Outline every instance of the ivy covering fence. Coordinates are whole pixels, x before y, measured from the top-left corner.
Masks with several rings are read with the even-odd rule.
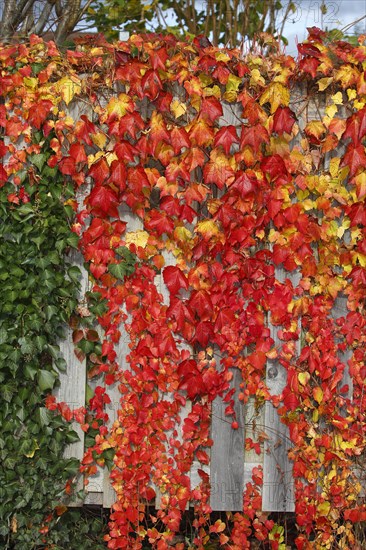
[[[267,406],[272,408],[289,440],[287,457],[292,466],[297,549],[362,548],[365,519],[365,417],[366,175],[366,48],[364,35],[356,47],[342,41],[328,41],[326,33],[312,28],[296,59],[283,53],[267,34],[250,53],[207,46],[199,38],[190,43],[155,35],[137,36],[112,45],[100,37],[80,40],[75,49],[62,52],[52,43],[32,35],[29,43],[0,46],[0,126],[2,131],[0,177],[0,277],[2,293],[0,308],[0,540],[5,548],[205,549],[244,550],[256,541],[265,548],[286,549],[286,534],[279,515],[275,518],[262,503],[263,463],[269,432],[254,429],[243,437],[242,452],[262,456],[240,495],[240,508],[212,515],[212,481],[208,473],[215,432],[212,427],[214,405],[221,399],[230,433],[242,433],[242,415],[255,410],[253,424]],[[79,478],[86,484],[101,466],[108,469],[115,496],[106,531],[67,506],[83,496]],[[71,332],[77,358],[89,368],[85,403],[75,408],[57,398],[60,372],[75,376],[60,349]],[[85,434],[86,450],[82,461],[65,457],[68,446],[76,441],[75,422]],[[111,420],[106,412],[111,388],[118,388],[120,399],[117,417]],[[178,536],[188,507],[192,516],[190,540]],[[122,361],[119,352],[121,335],[128,335],[129,352]],[[126,225],[131,216],[141,224],[138,230]],[[88,275],[86,291],[80,284],[84,268]],[[198,464],[195,484],[189,473]],[[166,301],[161,291],[161,280],[169,297]],[[283,385],[272,383],[280,374]]]

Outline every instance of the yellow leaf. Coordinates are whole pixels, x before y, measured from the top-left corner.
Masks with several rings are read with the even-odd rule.
[[[330,504],[331,503],[326,501],[321,503],[317,506],[317,510],[319,514],[319,516],[326,516],[329,514],[331,506]]]
[[[125,240],[127,247],[131,244],[135,244],[137,246],[144,248],[147,244],[149,236],[148,232],[147,232],[143,230],[137,230],[139,231],[130,232],[126,233]]]
[[[189,242],[192,238],[192,233],[186,227],[178,226],[174,231],[174,236],[178,241],[185,242]]]
[[[127,94],[121,93],[118,98],[112,97],[107,106],[106,105],[106,110],[109,115],[116,115],[119,119],[123,116],[128,112],[133,112],[133,102]]]
[[[220,51],[215,54],[215,57],[217,61],[221,61],[226,62],[230,60],[230,56],[227,54],[223,52]]]
[[[343,64],[339,69],[335,71],[335,79],[341,82],[344,87],[349,87],[353,84],[358,81],[360,74],[358,70],[349,64]]]
[[[343,100],[342,91],[341,93],[340,91],[335,94],[331,96],[331,98],[334,104],[338,105],[342,105],[343,104]]]
[[[310,374],[307,372],[302,372],[298,374],[298,379],[301,385],[305,386],[308,382],[310,378]]]
[[[255,68],[256,69],[252,69],[251,72],[250,85],[253,86],[254,86],[258,84],[265,86],[265,81],[260,72],[259,69]]]
[[[56,89],[61,96],[61,97],[67,106],[71,102],[75,95],[80,93],[81,89],[81,84],[79,78],[75,77],[72,78],[66,77],[61,78],[56,84]]]
[[[109,151],[105,154],[105,157],[109,166],[111,165],[114,160],[118,160],[118,157],[115,152]]]
[[[275,112],[280,105],[288,106],[290,99],[290,93],[288,88],[278,82],[274,82],[268,86],[268,87],[262,95],[260,99],[260,106],[268,102],[271,106],[271,114],[275,113]]]
[[[186,113],[187,109],[187,105],[184,103],[176,99],[171,102],[170,108],[176,119],[177,118],[178,118]]]
[[[106,145],[107,138],[104,132],[98,132],[98,133],[90,135],[91,139],[95,145],[97,145],[101,150],[104,149],[105,143]]]
[[[323,390],[318,386],[313,389],[313,396],[315,400],[316,401],[320,404],[322,402],[323,398]]]
[[[336,105],[334,104],[330,105],[328,105],[325,110],[326,115],[330,118],[328,119],[333,119],[334,115],[336,114],[338,110]]]
[[[33,91],[35,90],[38,84],[38,80],[37,78],[29,77],[25,77],[23,81],[26,88],[27,88]]]
[[[357,192],[357,196],[358,200],[363,200],[366,196],[366,172],[362,172],[356,176],[354,178],[356,186]]]
[[[202,221],[198,223],[195,229],[196,232],[201,234],[202,235],[207,238],[211,238],[213,236],[218,234],[219,233],[219,229],[213,220],[207,220],[206,221]]]
[[[332,177],[335,178],[338,174],[339,169],[340,159],[339,157],[335,157],[330,160],[329,171]]]
[[[242,82],[241,78],[234,75],[235,74],[230,74],[226,85],[226,90],[223,96],[224,99],[229,102],[233,102],[237,99],[237,95],[239,86]]]
[[[318,85],[319,91],[323,91],[330,85],[333,80],[333,77],[328,77],[330,78],[324,78],[320,79],[317,83]]]
[[[357,93],[355,89],[348,88],[347,91],[347,95],[349,100],[352,100],[356,98],[357,97]]]

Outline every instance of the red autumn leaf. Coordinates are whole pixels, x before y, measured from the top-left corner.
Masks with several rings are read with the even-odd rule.
[[[203,172],[204,179],[204,183],[208,184],[213,183],[220,189],[224,188],[225,184],[229,185],[233,179],[234,175],[234,171],[231,166],[229,160],[219,151],[214,149],[210,155],[210,161],[205,164]]]
[[[363,225],[366,226],[366,211],[365,204],[363,203],[358,202],[358,203],[353,204],[350,208],[348,212],[348,217],[350,218],[351,222],[351,226]]]
[[[109,167],[107,162],[105,158],[102,157],[92,164],[89,170],[89,176],[91,176],[96,184],[101,184],[105,182],[105,181],[109,176]]]
[[[95,186],[92,190],[87,200],[87,201],[91,208],[91,212],[97,215],[106,216],[118,217],[117,200],[115,193],[109,187],[101,186]]]
[[[360,144],[355,148],[352,143],[347,147],[346,153],[343,158],[341,165],[344,166],[348,166],[350,170],[350,176],[353,177],[357,172],[360,168],[364,168],[366,165],[366,155],[364,149],[364,145]]]
[[[132,167],[128,168],[127,173],[127,185],[128,191],[132,192],[136,198],[136,199],[140,199],[144,197],[143,189],[150,189],[151,187],[145,171],[142,166]]]
[[[290,134],[293,126],[296,120],[295,114],[287,107],[279,107],[276,111],[274,116],[273,123],[273,131],[279,134],[283,134],[285,132]]]
[[[9,150],[7,145],[2,141],[0,143],[0,157],[4,157],[7,154],[8,150]]]
[[[306,73],[309,73],[314,79],[316,76],[318,67],[320,63],[321,62],[317,59],[313,57],[308,57],[299,61],[299,69]]]
[[[126,162],[133,162],[135,161],[135,157],[138,156],[138,152],[136,148],[127,141],[120,140],[116,145],[115,144],[114,151],[119,159],[122,160]]]
[[[188,286],[188,282],[187,278],[183,272],[176,266],[168,266],[164,268],[163,274],[163,278],[165,283],[169,290],[172,295],[176,295],[181,289],[187,290]]]
[[[196,168],[204,164],[206,158],[204,153],[201,148],[192,146],[186,151],[183,156],[184,160],[184,164],[189,172],[192,172]]]
[[[264,143],[269,143],[269,137],[268,132],[265,127],[260,124],[249,127],[243,126],[241,135],[240,144],[240,148],[244,148],[248,144],[255,152],[259,150],[260,146]]]
[[[119,136],[125,138],[127,133],[135,140],[139,131],[144,129],[145,125],[143,120],[138,112],[132,112],[134,113],[129,113],[125,115],[120,119],[119,124]]]
[[[150,69],[144,75],[142,79],[141,84],[143,95],[148,97],[149,99],[154,100],[158,95],[163,86],[161,80],[157,71]]]
[[[199,290],[197,291],[193,291],[189,300],[189,304],[193,312],[195,312],[198,317],[202,320],[206,320],[211,319],[213,311],[213,307],[211,299],[207,291],[203,290]]]
[[[69,155],[75,162],[76,163],[86,162],[87,161],[87,157],[84,146],[80,143],[72,143],[69,150]]]
[[[299,401],[297,396],[291,389],[286,387],[283,391],[283,402],[287,410],[292,411],[294,411],[299,405]]]
[[[165,46],[163,46],[151,52],[150,56],[151,64],[154,70],[160,69],[165,70],[166,70],[166,62],[168,58],[169,57]]]
[[[222,146],[224,151],[226,155],[229,155],[231,147],[234,143],[238,144],[239,142],[236,129],[234,126],[230,125],[229,126],[221,128],[217,133],[214,139],[214,146]]]
[[[0,164],[0,182],[4,182],[3,183],[7,181],[8,177],[7,173],[1,162]]]
[[[203,347],[206,347],[211,339],[213,335],[213,325],[211,322],[207,321],[200,321],[196,326],[195,330],[194,339],[197,342]]]
[[[222,332],[223,328],[230,328],[234,322],[235,320],[235,316],[233,310],[230,308],[224,308],[220,309],[217,315],[215,323],[215,331],[220,332]]]
[[[196,453],[196,457],[199,462],[203,464],[209,464],[210,461],[208,455],[205,451],[199,450],[197,450]]]
[[[214,122],[219,117],[223,115],[223,110],[222,106],[220,102],[216,97],[210,96],[202,100],[202,104],[200,114],[201,117],[206,119],[211,122]]]
[[[202,119],[200,119],[192,124],[191,129],[189,133],[189,138],[195,143],[199,146],[207,146],[211,144],[214,137],[214,133],[213,128]]]
[[[184,127],[174,127],[171,131],[170,136],[170,140],[176,155],[180,153],[182,148],[190,148],[191,144],[189,137]]]
[[[178,373],[180,380],[179,389],[187,390],[187,395],[189,399],[193,399],[198,396],[202,395],[206,392],[206,388],[202,378],[202,374],[198,371],[196,362],[192,359],[188,359],[181,362],[178,366]]]
[[[149,216],[145,222],[145,226],[148,230],[156,232],[160,237],[164,233],[170,234],[174,229],[174,221],[164,212],[159,212],[155,210],[152,210],[149,215]]]
[[[291,178],[288,172],[285,164],[281,156],[276,154],[265,158],[261,162],[261,169],[268,177],[269,182],[276,181],[276,185],[280,185],[288,182]]]
[[[359,143],[366,134],[366,109],[365,107],[353,115],[347,122],[346,129],[343,135],[344,138],[351,138],[352,142],[355,144]]]
[[[28,122],[33,126],[38,129],[40,129],[43,123],[46,119],[53,105],[53,103],[49,100],[42,100],[37,103],[29,108],[28,117]]]
[[[250,194],[255,192],[257,188],[257,182],[254,176],[250,175],[245,172],[239,172],[237,177],[232,185],[231,185],[230,189],[234,189],[238,191],[239,195],[243,197]]]
[[[76,166],[75,161],[73,158],[69,157],[64,157],[58,164],[60,170],[62,174],[67,175],[73,176],[76,172]]]
[[[118,185],[120,191],[124,191],[126,187],[127,172],[126,167],[124,162],[118,160],[114,160],[111,165],[110,176],[109,181]]]
[[[319,58],[321,54],[320,55],[320,50],[314,45],[310,43],[305,42],[297,45],[297,48],[300,54],[310,56],[312,57]]]
[[[76,125],[75,134],[79,139],[84,140],[85,143],[89,145],[93,145],[90,135],[96,133],[96,128],[94,124],[90,121],[88,119],[85,115],[82,115]]]
[[[153,150],[162,142],[170,143],[170,135],[167,129],[165,122],[161,113],[157,113],[154,111],[151,118],[150,125],[150,131],[148,135],[149,139],[149,143],[150,143]]]
[[[166,212],[169,216],[175,216],[180,217],[182,208],[178,199],[169,195],[165,196],[160,199],[160,208]]]

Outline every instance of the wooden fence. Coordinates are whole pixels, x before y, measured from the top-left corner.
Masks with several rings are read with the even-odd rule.
[[[211,488],[211,508],[216,511],[235,511],[242,510],[243,492],[247,483],[251,481],[253,468],[259,466],[263,467],[262,510],[284,512],[294,510],[292,466],[288,456],[288,451],[291,446],[287,427],[281,422],[276,409],[271,403],[266,402],[262,412],[257,412],[252,401],[246,406],[234,396],[235,402],[234,406],[240,429],[232,430],[231,421],[225,414],[226,405],[220,397],[215,400],[212,407],[211,436],[213,443],[210,453],[210,464],[205,469],[210,476]],[[70,332],[69,337],[61,345],[67,364],[67,371],[60,375],[61,384],[55,393],[58,400],[67,402],[71,408],[76,408],[85,405],[87,382],[90,386],[93,381],[87,380],[86,362],[81,362],[76,358]],[[110,483],[108,470],[100,468],[95,476],[90,477],[85,503],[110,507],[115,500],[115,493]],[[273,395],[279,395],[286,384],[286,369],[273,359],[267,363],[267,386]],[[110,424],[117,418],[121,395],[116,384],[107,390],[112,403],[106,406]],[[84,453],[84,434],[79,425],[75,423],[75,429],[81,440],[68,446],[66,456],[81,459]],[[128,334],[121,327],[122,338],[117,351],[119,364],[124,369],[128,368],[125,356],[129,353]],[[243,123],[233,107],[224,105],[224,112],[221,122],[222,126],[231,124],[239,127]],[[130,212],[125,206],[121,213],[121,218],[128,223],[126,233],[142,229],[141,221]],[[281,268],[276,268],[275,276],[278,281],[283,282],[286,277],[291,279],[294,286],[298,284],[300,276],[296,271],[290,274]],[[249,437],[256,441],[259,433],[262,438],[261,453],[257,454],[252,450],[245,450],[245,439]],[[193,464],[190,474],[192,488],[199,484],[201,480],[197,473],[197,468],[203,468],[199,462]],[[334,318],[342,316],[346,311],[346,300],[339,298],[334,309]],[[165,286],[161,275],[157,275],[157,285],[164,298],[165,303],[169,305],[169,293]],[[239,369],[233,369],[232,385],[237,389],[236,397],[240,391],[241,375]],[[306,119],[321,119],[318,105],[306,111]],[[277,335],[278,327],[269,327],[276,346],[280,342]],[[87,273],[83,270],[82,293],[88,289]],[[304,113],[301,103],[297,97],[298,111]],[[349,378],[346,373],[344,381],[352,390]],[[347,362],[349,357],[346,353],[340,360]],[[167,255],[166,260],[167,265],[174,260]],[[155,505],[159,507],[159,494]],[[297,349],[300,354],[300,340]]]

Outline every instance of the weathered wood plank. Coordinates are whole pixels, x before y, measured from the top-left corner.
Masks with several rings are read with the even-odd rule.
[[[234,399],[234,408],[239,426],[238,430],[231,427],[231,418],[225,415],[227,405],[220,396],[213,401],[211,432],[213,443],[211,450],[211,465],[210,470],[211,490],[210,505],[214,511],[241,511],[243,507],[244,473],[244,407],[237,397],[242,380],[241,373],[238,369],[232,369],[233,375],[231,386],[237,389]],[[220,359],[216,357],[218,364]]]
[[[281,422],[276,409],[271,403],[265,402],[265,413],[264,430],[268,437],[264,444],[263,478],[262,506],[264,511],[294,511],[294,504],[292,469],[292,465],[288,457],[288,451],[291,446],[287,427]],[[286,369],[277,361],[267,361],[267,385],[272,395],[279,395],[286,385],[287,377]],[[287,272],[282,268],[276,268],[276,277],[279,282],[283,282],[287,277],[295,287],[298,283],[300,274]],[[282,345],[277,333],[278,327],[273,326],[269,323],[272,338],[276,347]],[[298,341],[298,354],[300,350],[300,341]]]
[[[66,402],[71,409],[75,409],[85,405],[86,360],[80,362],[75,355],[71,328],[66,329],[65,339],[59,342],[61,352],[66,362],[66,371],[59,374],[60,384],[54,391],[57,402]],[[64,458],[76,458],[80,461],[84,454],[84,433],[79,423],[73,422],[72,427],[79,437],[79,441],[73,443],[67,446],[64,453]],[[79,253],[73,252],[70,256],[70,261],[79,267],[82,275],[81,282],[80,296],[84,295],[87,289],[88,283],[88,278],[86,270],[82,266],[82,259]],[[83,488],[83,481],[81,477],[77,484],[77,492]],[[72,505],[77,506],[82,502],[75,500]]]

